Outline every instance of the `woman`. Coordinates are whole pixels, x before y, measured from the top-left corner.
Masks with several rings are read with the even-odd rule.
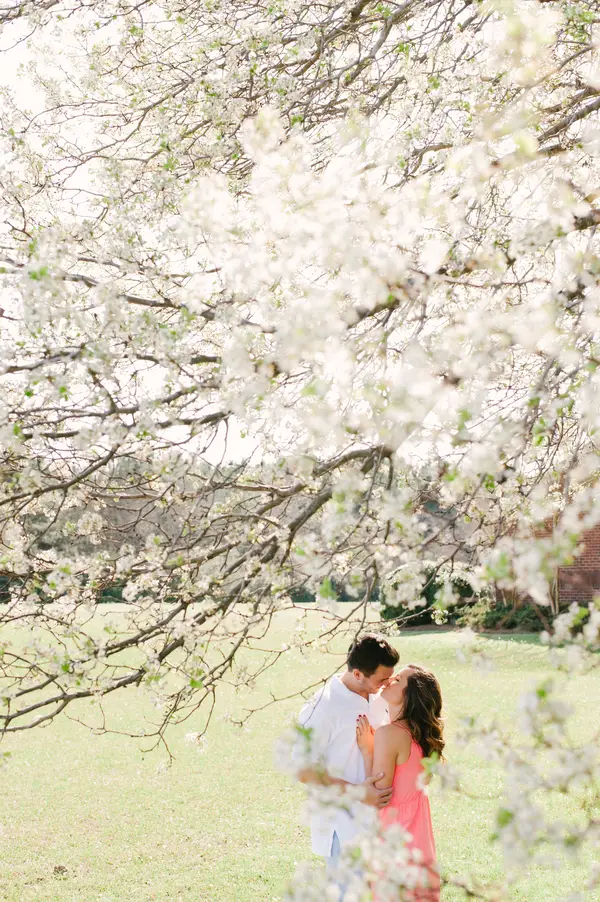
[[[367,777],[380,772],[385,775],[375,784],[378,788],[392,786],[392,797],[388,806],[380,810],[380,821],[385,828],[397,823],[411,834],[412,839],[406,845],[416,853],[414,860],[422,863],[418,886],[406,898],[418,902],[439,902],[440,888],[429,801],[419,779],[424,772],[422,759],[435,753],[442,759],[444,749],[441,690],[435,676],[420,666],[411,664],[404,668],[380,694],[389,705],[390,723],[374,731],[366,717],[362,714],[357,720],[357,742],[363,756]]]

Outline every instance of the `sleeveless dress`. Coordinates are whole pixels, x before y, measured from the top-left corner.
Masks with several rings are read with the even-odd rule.
[[[423,752],[420,746],[411,735],[411,745],[409,757],[406,762],[395,767],[392,787],[393,791],[389,805],[379,810],[380,821],[383,827],[398,824],[411,834],[412,838],[406,845],[415,852],[415,862],[419,861],[421,865],[417,870],[418,880],[414,888],[404,897],[409,902],[440,902],[440,884],[436,861],[436,852],[433,834],[429,799],[425,792],[417,787],[418,776],[424,771],[422,764]],[[410,733],[402,724],[395,724]]]

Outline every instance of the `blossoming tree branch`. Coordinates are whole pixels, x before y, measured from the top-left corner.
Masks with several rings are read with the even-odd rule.
[[[570,647],[560,664],[577,669],[596,664],[600,611],[591,606],[559,613],[550,587],[557,568],[573,559],[584,531],[599,522],[597,433],[600,422],[600,268],[596,230],[600,220],[600,34],[595,3],[532,0],[428,0],[335,2],[214,0],[183,5],[173,0],[50,0],[3,3],[1,48],[11,74],[2,87],[1,188],[1,428],[0,550],[5,602],[0,608],[0,729],[8,734],[45,724],[77,702],[144,684],[164,705],[155,737],[193,712],[208,721],[221,680],[236,675],[236,657],[300,591],[311,592],[325,609],[341,585],[354,600],[348,610],[365,609],[376,586],[408,611],[425,583],[424,563],[436,555],[445,580],[438,607],[453,603],[452,567],[467,560],[473,592],[512,591],[547,611],[547,643]],[[522,829],[533,789],[551,778],[519,768],[517,754],[488,723],[466,729],[507,767],[508,794],[498,828],[508,849],[589,840],[599,823],[589,812],[574,840],[544,824],[533,838]],[[529,741],[571,764],[560,771],[560,786],[597,780],[599,766],[568,740],[562,710],[549,688],[527,701]],[[124,616],[99,632],[91,627],[102,593],[117,586],[126,606]],[[443,513],[432,527],[423,516],[424,499],[433,497]],[[329,635],[348,628],[349,616],[332,612]],[[257,675],[286,651],[274,648],[256,667]]]

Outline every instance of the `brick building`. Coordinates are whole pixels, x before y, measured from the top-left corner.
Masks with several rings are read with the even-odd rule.
[[[582,541],[583,549],[572,565],[559,568],[558,575],[558,599],[561,606],[574,602],[590,602],[596,595],[600,595],[600,523],[583,535]]]

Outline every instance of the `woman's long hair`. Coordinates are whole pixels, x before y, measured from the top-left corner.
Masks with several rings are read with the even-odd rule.
[[[440,759],[444,760],[443,752],[445,744],[443,736],[442,698],[439,684],[434,674],[418,665],[408,664],[411,671],[408,677],[404,695],[403,709],[398,719],[405,721],[415,741],[421,746],[424,756],[428,757],[435,753],[439,755]]]

